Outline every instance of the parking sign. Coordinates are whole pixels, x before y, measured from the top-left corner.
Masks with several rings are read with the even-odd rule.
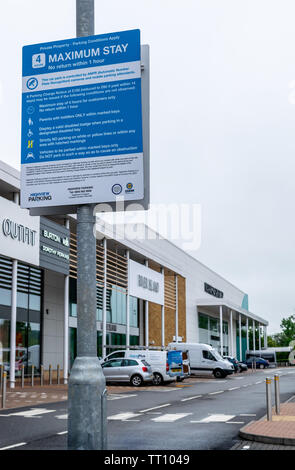
[[[123,32],[79,38],[27,46],[23,48],[22,146],[21,153],[21,206],[28,208],[74,205],[104,202],[114,202],[118,196],[127,201],[139,201],[144,199],[144,173],[142,119],[140,30],[132,30]]]

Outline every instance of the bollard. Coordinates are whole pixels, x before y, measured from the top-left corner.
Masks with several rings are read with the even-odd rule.
[[[52,367],[50,363],[49,368],[49,385],[52,385]]]
[[[44,367],[42,364],[40,367],[40,386],[43,386],[44,384]]]
[[[266,396],[267,414],[267,419],[268,421],[272,421],[272,405],[271,386],[271,378],[267,377],[266,380]]]
[[[31,386],[34,387],[34,365],[32,365],[31,376]]]
[[[5,408],[6,402],[6,386],[7,376],[7,372],[5,372],[3,373],[2,390],[2,408]]]
[[[275,404],[276,414],[279,415],[280,413],[280,391],[279,380],[279,376],[280,375],[276,374],[274,376],[275,395]]]
[[[21,388],[24,388],[24,364],[22,364],[21,369]]]
[[[251,364],[252,370],[253,373],[254,371],[254,364],[253,360]]]
[[[58,363],[57,368],[57,383],[59,386],[60,382],[60,366]]]
[[[4,366],[2,363],[0,366],[0,390],[2,390],[3,376],[4,370]]]

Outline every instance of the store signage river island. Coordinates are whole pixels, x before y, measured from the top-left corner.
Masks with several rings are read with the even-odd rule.
[[[164,305],[164,275],[142,264],[136,262],[132,260],[129,260],[129,295],[146,300],[157,304]]]

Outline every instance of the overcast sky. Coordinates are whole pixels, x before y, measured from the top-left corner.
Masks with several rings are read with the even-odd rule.
[[[294,176],[295,172],[295,88],[295,32],[294,24],[295,1],[241,0],[96,0],[96,34],[137,28],[141,30],[142,43],[149,44],[151,49],[151,200],[154,204],[179,202],[202,205],[202,240],[200,248],[191,254],[249,294],[250,308],[252,312],[269,320],[269,333],[278,332],[281,319],[295,312],[295,220]],[[10,0],[1,5],[0,25],[1,47],[0,109],[1,159],[19,169],[20,165],[21,64],[21,49],[23,45],[75,37],[75,0]]]

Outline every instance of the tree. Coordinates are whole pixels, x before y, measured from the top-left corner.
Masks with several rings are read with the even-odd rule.
[[[294,340],[295,340],[295,315],[291,315],[291,316],[282,319],[280,326],[280,327],[282,331],[279,333],[269,336],[268,337],[268,346],[272,347],[276,347],[289,346],[290,342]]]
[[[289,346],[290,342],[294,340],[295,338],[295,315],[291,315],[291,316],[282,319],[280,326],[282,330],[282,335],[281,342],[282,342],[281,346]]]

